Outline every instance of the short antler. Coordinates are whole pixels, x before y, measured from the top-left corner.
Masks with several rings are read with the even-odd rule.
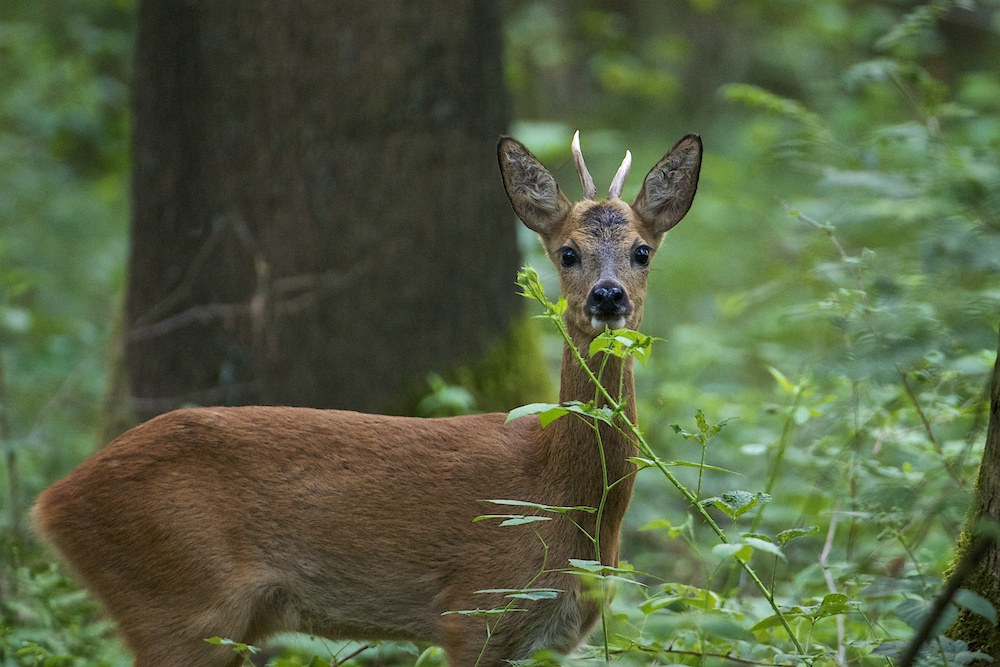
[[[624,158],[611,184],[609,191],[609,199],[615,199],[620,198],[626,180],[630,169],[632,157],[630,151],[627,150]]]
[[[574,135],[571,145],[574,163],[578,172],[583,190],[583,198],[593,200],[596,192],[596,188],[593,180],[585,164],[580,147],[579,129]]]

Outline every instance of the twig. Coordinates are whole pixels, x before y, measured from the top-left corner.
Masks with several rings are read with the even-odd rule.
[[[215,221],[209,235],[199,249],[195,256],[188,265],[184,275],[174,289],[136,320],[136,325],[145,325],[155,320],[160,313],[171,309],[180,303],[196,283],[199,269],[207,261],[210,254],[221,238],[222,232],[227,226],[226,220],[222,218]]]
[[[353,651],[346,656],[342,658],[334,658],[333,665],[340,665],[356,657],[363,652],[374,647],[370,644],[365,644]]]
[[[897,661],[897,667],[911,667],[924,644],[929,640],[938,621],[949,605],[960,587],[978,565],[988,549],[992,547],[995,541],[993,536],[984,534],[979,536],[964,555],[944,588],[935,600],[928,614],[912,639]]]
[[[839,508],[835,507],[832,515],[825,542],[819,558],[819,562],[823,572],[823,577],[831,594],[837,592],[835,583],[831,574],[828,559],[833,546],[836,532],[838,517],[837,513]],[[845,629],[843,615],[839,613],[836,617],[838,642],[837,647],[837,663],[841,665],[846,664]]]
[[[896,369],[907,395],[913,404],[924,428],[935,450],[941,458],[945,468],[954,481],[964,487],[964,483],[958,479],[956,475],[945,456],[943,448],[940,442],[935,435],[930,422],[922,408],[916,395],[911,386],[905,373],[896,365]]]
[[[205,323],[213,320],[248,315],[252,312],[249,304],[208,304],[206,305],[196,305],[185,310],[152,323],[133,328],[128,337],[133,341],[142,341],[161,336],[195,322]]]

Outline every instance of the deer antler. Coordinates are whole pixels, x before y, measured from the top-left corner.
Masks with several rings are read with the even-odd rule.
[[[585,164],[580,147],[579,130],[577,130],[573,138],[571,146],[573,156],[573,160],[579,176],[583,190],[583,197],[586,199],[593,199],[597,191],[592,178]]]
[[[630,151],[627,150],[624,158],[611,184],[609,191],[609,199],[620,198],[622,191],[630,169],[632,157]]]

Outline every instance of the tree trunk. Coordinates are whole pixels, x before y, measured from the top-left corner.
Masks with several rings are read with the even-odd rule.
[[[976,486],[974,503],[956,550],[955,564],[960,562],[964,554],[975,543],[984,522],[993,523],[993,533],[1000,524],[1000,342],[998,342],[998,355],[990,385],[990,414],[984,451]],[[966,641],[972,649],[990,654],[996,661],[1000,661],[1000,629],[980,616],[963,610],[954,625],[948,632],[949,637]],[[1000,543],[994,541],[963,586],[974,591],[990,601],[996,609],[1000,612]]]
[[[399,409],[431,370],[441,372],[483,357],[508,336],[520,310],[513,283],[518,262],[515,222],[502,192],[494,147],[510,118],[502,76],[500,26],[496,3],[485,0],[363,2],[341,1],[194,3],[178,0],[143,0],[139,8],[134,95],[133,230],[126,308],[126,362],[135,410],[143,418],[185,404],[284,404],[380,411]]]

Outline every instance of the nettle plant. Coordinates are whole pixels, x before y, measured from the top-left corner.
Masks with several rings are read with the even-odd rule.
[[[600,423],[618,430],[633,442],[639,455],[630,459],[637,471],[654,469],[687,500],[694,514],[677,526],[664,519],[648,527],[666,529],[674,536],[684,536],[693,542],[694,515],[713,531],[718,542],[712,550],[716,557],[735,563],[766,601],[772,613],[757,624],[759,629],[782,627],[796,655],[805,659],[809,654],[789,618],[814,620],[853,609],[845,595],[832,594],[813,608],[799,607],[790,612],[781,610],[772,591],[749,562],[754,551],[783,560],[782,546],[794,539],[816,532],[818,527],[792,528],[771,538],[750,529],[736,532],[724,530],[708,510],[716,507],[736,525],[740,517],[770,501],[770,494],[735,490],[710,497],[701,497],[702,478],[706,471],[730,472],[705,462],[710,441],[727,423],[709,424],[701,410],[695,414],[697,430],[691,433],[675,425],[675,432],[699,445],[700,461],[665,461],[654,451],[637,424],[625,413],[626,401],[621,389],[624,378],[605,376],[603,362],[594,373],[585,359],[603,355],[604,359],[632,357],[644,364],[648,360],[655,338],[629,329],[609,329],[595,338],[585,352],[575,346],[563,320],[565,301],[550,302],[535,270],[527,266],[517,277],[523,295],[538,302],[543,309],[542,317],[552,322],[573,356],[592,382],[595,397],[590,402],[534,403],[511,411],[508,420],[536,414],[544,427],[561,418],[577,418],[591,426],[601,447]],[[673,628],[660,635],[655,612],[691,609],[739,623],[743,615],[729,610],[719,593],[685,584],[667,583],[652,587],[645,582],[656,578],[648,574],[635,572],[630,566],[610,567],[601,564],[599,550],[600,519],[604,500],[621,479],[610,479],[605,468],[603,501],[597,507],[553,507],[517,500],[488,500],[497,505],[529,507],[540,514],[486,514],[479,519],[502,518],[501,527],[554,519],[570,520],[569,512],[584,511],[598,515],[595,533],[586,535],[595,546],[595,559],[571,561],[571,572],[593,583],[597,595],[606,600],[613,586],[623,584],[640,591],[639,602],[629,613],[611,612],[608,606],[602,607],[600,645],[591,649],[605,659],[625,654],[652,659],[661,654],[692,655],[729,655],[739,648],[734,644],[708,649],[700,639],[697,646],[690,644]],[[468,611],[500,616],[517,609],[514,601],[559,593],[527,589],[507,592],[513,603],[501,609]],[[672,472],[673,467],[690,467],[698,469],[698,484],[692,491]]]
[[[708,463],[711,443],[730,421],[711,422],[700,409],[695,412],[692,431],[675,424],[671,429],[685,441],[696,444],[697,461],[664,460],[653,449],[643,432],[626,414],[621,377],[605,375],[606,362],[592,373],[586,359],[603,355],[604,359],[633,357],[645,365],[656,338],[628,329],[605,330],[583,352],[574,345],[563,321],[565,301],[550,302],[535,270],[527,266],[517,275],[522,294],[542,305],[542,318],[550,321],[592,382],[595,397],[590,402],[536,403],[513,410],[508,419],[537,414],[544,427],[561,418],[581,419],[594,430],[600,446],[600,424],[610,425],[632,440],[639,455],[631,458],[638,473],[649,468],[666,480],[688,502],[688,512],[682,522],[660,517],[644,527],[683,541],[702,564],[708,582],[722,582],[715,589],[665,580],[655,573],[639,572],[623,561],[617,568],[601,564],[598,544],[603,502],[596,507],[553,507],[520,500],[488,500],[492,504],[509,508],[511,513],[482,515],[478,520],[501,519],[500,528],[554,520],[571,520],[571,513],[582,511],[598,515],[595,533],[586,535],[596,547],[594,560],[573,559],[567,570],[590,583],[595,596],[603,600],[600,636],[578,659],[643,664],[704,664],[705,660],[736,661],[745,664],[823,665],[868,663],[881,664],[907,650],[910,641],[899,641],[934,615],[927,646],[919,653],[922,664],[958,665],[989,657],[943,635],[961,608],[996,622],[996,613],[989,601],[963,588],[940,610],[933,610],[940,580],[920,574],[899,579],[869,578],[864,586],[850,581],[849,595],[840,589],[830,557],[838,521],[827,516],[826,537],[814,557],[815,566],[792,572],[785,551],[790,542],[822,532],[820,525],[795,525],[768,533],[762,528],[765,508],[774,501],[771,493],[784,470],[786,453],[804,406],[822,400],[805,381],[794,383],[776,369],[769,369],[785,402],[784,426],[762,491],[735,489],[709,496],[702,493],[706,474],[736,476],[733,471]],[[529,588],[505,591],[511,603],[501,608],[460,612],[494,618],[516,612],[532,600],[559,595],[559,591]],[[682,482],[673,468],[693,468],[697,474],[693,489]],[[889,540],[896,529],[893,516],[875,520]],[[708,527],[716,542],[707,551],[698,526]],[[606,477],[603,498],[621,481]],[[538,665],[557,662],[556,656],[541,656]],[[782,599],[776,587],[783,583],[787,589]],[[531,508],[532,514],[516,513],[518,507]],[[793,595],[811,591],[799,600]]]

